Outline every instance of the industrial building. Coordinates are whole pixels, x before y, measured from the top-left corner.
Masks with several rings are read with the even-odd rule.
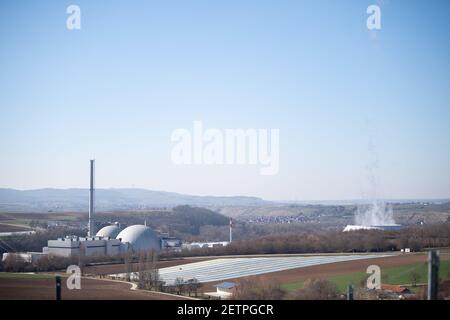
[[[8,253],[3,253],[2,259],[3,261],[12,256],[20,259],[25,262],[29,263],[33,263],[40,259],[41,257],[46,256],[46,254],[42,252],[30,252],[16,253],[6,252]]]
[[[87,237],[65,236],[67,237],[48,241],[48,246],[43,248],[43,253],[67,257],[83,255],[84,256],[112,256],[117,255],[124,249],[120,248],[124,245],[119,239],[114,239],[98,237]]]
[[[375,230],[394,231],[399,230],[403,228],[403,225],[393,224],[391,225],[372,225],[368,226],[356,225],[348,225],[344,228],[343,232],[353,231],[364,230]]]
[[[162,234],[160,235],[161,243],[161,250],[166,250],[181,251],[182,247],[182,241],[178,238],[170,236],[167,234]]]
[[[231,297],[236,292],[237,284],[233,282],[224,282],[214,285],[215,289],[216,287],[216,292],[207,292],[204,294],[212,298],[221,299],[227,299]]]
[[[182,244],[182,248],[185,249],[190,250],[194,249],[207,248],[211,248],[224,247],[230,244],[230,242],[226,241],[220,241],[218,242],[195,242]]]

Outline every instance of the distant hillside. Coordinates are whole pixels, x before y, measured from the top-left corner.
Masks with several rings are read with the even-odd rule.
[[[193,196],[170,192],[145,190],[146,189],[128,189],[96,189],[96,207],[99,211],[122,210],[129,210],[172,207],[180,205],[203,206],[211,207],[232,206],[260,206],[270,204],[268,201],[255,197],[235,196],[231,197],[199,196]],[[44,212],[53,211],[57,212],[78,211],[88,211],[89,194],[88,189],[46,189],[26,190],[4,189],[0,188],[0,211],[19,212]]]
[[[186,204],[181,206],[177,206],[169,210],[147,210],[128,212],[112,212],[96,213],[97,228],[100,228],[111,223],[113,221],[117,221],[123,226],[145,223],[153,229],[168,233],[186,239],[187,236],[199,235],[201,227],[208,226],[228,226],[229,222],[229,218],[225,216],[205,208],[187,206]]]

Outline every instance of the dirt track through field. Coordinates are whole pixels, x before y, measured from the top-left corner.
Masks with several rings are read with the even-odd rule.
[[[26,227],[12,224],[4,223],[0,223],[0,232],[15,232],[26,231],[30,231],[31,229]]]
[[[139,290],[131,290],[131,284],[122,282],[90,279],[83,278],[81,282],[81,290],[69,290],[65,285],[67,278],[62,278],[62,299],[67,300],[163,300],[184,299],[181,297],[176,297],[150,292]],[[51,278],[47,279],[43,279],[5,278],[0,278],[0,300],[55,300],[55,279]]]

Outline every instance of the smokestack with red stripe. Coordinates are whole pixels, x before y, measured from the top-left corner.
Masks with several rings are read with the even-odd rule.
[[[229,237],[229,241],[231,244],[232,240],[232,235],[233,221],[231,217],[230,220],[230,227],[229,232],[230,232]]]

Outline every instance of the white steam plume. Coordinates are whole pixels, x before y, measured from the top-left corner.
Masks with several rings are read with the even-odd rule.
[[[394,222],[392,205],[386,204],[385,201],[380,200],[377,194],[377,176],[376,172],[379,166],[378,156],[376,150],[376,148],[373,137],[373,132],[371,132],[371,121],[366,120],[366,124],[369,132],[368,143],[368,151],[369,159],[366,168],[367,172],[368,192],[366,197],[369,201],[370,205],[359,206],[355,214],[355,224],[363,226],[380,226],[395,225],[395,220]]]
[[[378,200],[374,200],[371,205],[364,207],[358,207],[355,217],[355,224],[363,226],[382,226],[395,225],[395,222],[393,218],[393,211],[391,205],[387,204],[383,201]]]

